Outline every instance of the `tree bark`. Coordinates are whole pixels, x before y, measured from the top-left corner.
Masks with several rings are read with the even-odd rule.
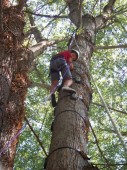
[[[78,170],[83,169],[94,168],[92,165],[92,168],[88,162],[87,153],[87,148],[88,134],[89,128],[88,115],[89,105],[91,100],[92,94],[92,90],[90,84],[90,75],[89,70],[90,60],[92,55],[93,49],[93,42],[95,30],[95,24],[94,20],[91,16],[87,15],[83,17],[83,23],[86,29],[80,35],[76,35],[75,39],[72,39],[70,48],[79,50],[81,51],[80,55],[80,59],[75,63],[75,69],[72,74],[73,74],[74,82],[72,86],[77,92],[77,96],[75,100],[69,93],[67,93],[60,91],[57,105],[55,111],[55,116],[53,126],[53,130],[50,150],[49,155],[47,161],[47,165],[46,170]],[[80,79],[82,81],[76,81]]]
[[[84,15],[81,20],[80,15],[81,13],[81,8],[79,8],[79,2],[81,3],[83,1],[75,0],[66,0],[70,11],[69,17],[73,24],[78,28],[80,28],[79,33],[71,40],[69,48],[72,49],[76,49],[80,51],[80,58],[75,64],[75,69],[73,72],[73,76],[74,80],[82,80],[80,81],[74,81],[72,87],[77,91],[77,96],[75,100],[70,94],[60,91],[58,99],[58,103],[55,109],[55,116],[53,124],[53,128],[51,144],[48,158],[47,159],[47,163],[46,170],[90,170],[97,169],[89,164],[87,156],[87,146],[89,126],[88,115],[89,106],[92,96],[92,91],[90,83],[90,74],[89,70],[90,62],[94,48],[96,29],[100,29],[105,26],[109,16],[101,15],[95,18],[88,14]],[[113,7],[115,0],[113,0],[108,2],[108,9]],[[105,10],[106,15],[109,10]],[[110,12],[111,15],[111,9]]]
[[[9,7],[7,1],[3,1],[3,19],[2,17],[3,25],[3,32],[1,32],[0,37],[0,169],[3,170],[12,170],[13,168],[14,159],[16,150],[16,146],[18,141],[17,134],[22,127],[22,123],[24,118],[25,113],[24,110],[24,102],[29,82],[27,75],[28,70],[31,62],[31,54],[29,51],[22,47],[22,42],[24,23],[24,19],[23,14],[18,12],[17,7]],[[14,138],[15,139],[12,143],[11,140]],[[7,144],[10,143],[8,147]]]

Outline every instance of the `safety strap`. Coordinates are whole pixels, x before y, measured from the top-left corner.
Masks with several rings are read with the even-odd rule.
[[[48,156],[45,160],[44,167],[44,169],[46,169],[47,163],[48,158],[55,152],[61,149],[70,149],[75,151],[79,154],[80,154],[81,157],[85,160],[89,160],[91,159],[87,157],[86,153],[85,153],[82,151],[81,151],[78,149],[68,146],[62,146],[64,147],[59,147],[50,152]]]
[[[64,59],[64,56],[60,55],[55,55],[54,57],[53,55],[50,61],[51,62],[57,59]]]
[[[81,115],[79,115],[81,114],[74,110],[69,109],[71,110],[66,110],[62,111],[58,114],[56,115],[54,121],[56,118],[57,117],[63,113],[68,112],[66,113],[70,112],[75,113],[80,116],[83,120],[85,122],[86,122],[85,118]]]
[[[66,63],[57,70],[53,69],[49,70],[49,76],[47,77],[50,77],[52,72],[53,73],[60,71],[66,66],[67,66],[67,63]],[[57,59],[59,59],[66,60],[64,58],[59,56],[60,57],[54,57],[53,60],[51,58],[51,62]]]

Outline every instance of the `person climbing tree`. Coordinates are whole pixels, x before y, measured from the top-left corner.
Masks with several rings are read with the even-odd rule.
[[[76,92],[73,88],[70,87],[72,84],[73,83],[72,78],[71,70],[75,69],[74,68],[73,61],[76,61],[79,57],[79,52],[77,50],[73,49],[71,50],[69,50],[63,51],[53,56],[50,61],[50,68],[51,84],[51,88],[50,90],[51,94],[51,98],[52,104],[55,99],[55,94],[54,94],[56,90],[57,86],[58,88],[58,83],[60,79],[60,73],[61,73],[63,80],[63,85],[62,90],[64,91],[68,91],[73,93],[77,93]]]
[[[79,52],[77,50],[71,49],[73,50],[64,51],[57,54],[52,57],[50,63],[50,67],[51,83],[51,93],[53,94],[55,91],[56,87],[58,84],[58,82],[60,78],[60,72],[61,72],[63,79],[63,85],[62,90],[65,90],[75,92],[75,90],[69,87],[72,85],[73,82],[72,79],[71,71],[69,70],[73,70],[74,66],[72,62],[77,60],[79,57]]]

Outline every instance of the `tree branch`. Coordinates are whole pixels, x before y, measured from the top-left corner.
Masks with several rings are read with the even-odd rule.
[[[83,0],[78,1],[80,0],[68,0],[66,1],[69,8],[70,13],[69,16],[70,20],[78,27],[80,26],[81,22],[81,5],[83,1]]]
[[[123,13],[127,12],[127,5],[124,5],[123,8],[122,8],[119,10],[115,12],[115,15],[123,14]],[[121,5],[121,7],[122,7],[122,6]],[[119,9],[119,8],[118,7],[118,9]]]
[[[93,11],[99,0],[96,0],[94,6],[93,4],[92,13]]]
[[[110,129],[106,128],[108,129],[105,129],[99,128],[99,130],[104,131],[111,133],[117,134],[116,133],[114,130]],[[127,132],[126,131],[122,131],[121,134],[123,136],[127,137]]]
[[[33,53],[34,59],[39,55],[42,54],[45,48],[54,44],[55,44],[55,41],[50,41],[52,42],[47,41],[43,41],[39,43],[38,43],[35,45],[29,48]]]
[[[59,18],[68,18],[68,16],[64,15],[63,16],[57,15],[48,15],[38,14],[30,11],[30,10],[26,10],[23,12],[27,12],[26,13],[38,16],[42,17],[51,18],[56,18],[54,19]]]
[[[42,54],[45,49],[46,48],[55,44],[59,42],[61,42],[65,40],[65,38],[57,40],[53,41],[50,41],[46,40],[36,44],[36,45],[33,46],[29,48],[33,53],[34,60],[38,55]]]
[[[106,13],[111,14],[113,12],[113,8],[116,1],[117,0],[109,0],[108,4],[104,7],[103,12]]]
[[[117,0],[109,0],[108,4],[104,7],[102,14],[97,16],[96,18],[95,16],[96,28],[97,29],[101,29],[106,26],[107,21],[115,16],[111,15],[113,14],[113,8],[116,1]]]
[[[108,106],[109,109],[114,111],[119,112],[123,114],[127,115],[127,112],[116,109],[109,107]],[[106,107],[104,105],[93,102],[92,103],[92,104],[103,107]]]
[[[27,118],[25,116],[25,121],[26,121],[30,129],[33,133],[36,138],[36,139],[44,152],[47,157],[48,155],[43,145],[38,136],[35,132],[31,125],[30,124]]]
[[[123,166],[121,165],[126,166],[127,166],[126,162],[125,165],[124,163],[122,164],[123,163],[119,164],[118,163],[114,164],[111,164],[110,162],[109,166]],[[104,163],[100,164],[102,163],[98,164],[100,163],[97,164],[95,163],[92,165],[101,165],[102,166],[103,165],[105,168],[107,164],[103,164]]]
[[[48,22],[45,27],[42,27],[44,28],[40,31],[42,31],[46,28],[52,23],[54,23],[52,22],[57,20],[54,18]],[[60,16],[62,12],[64,12],[67,7],[66,5],[59,13],[58,16]]]
[[[32,15],[33,14],[28,13],[29,20],[32,27],[31,28],[29,32],[29,33],[34,35],[35,38],[37,43],[41,42],[43,39],[41,33],[35,25],[34,19]]]
[[[122,48],[127,48],[127,44],[122,44],[124,45],[120,45],[108,46],[96,46],[94,49],[94,51],[104,49],[109,49]]]

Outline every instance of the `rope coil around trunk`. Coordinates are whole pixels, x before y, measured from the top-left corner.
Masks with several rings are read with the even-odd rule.
[[[90,158],[88,158],[86,154],[84,152],[72,147],[68,146],[62,146],[64,147],[59,147],[50,152],[46,159],[45,158],[44,169],[46,169],[47,163],[48,158],[55,152],[62,149],[71,149],[78,153],[78,155],[79,153],[81,157],[85,160],[90,160]]]
[[[64,147],[59,147],[55,149],[51,152],[49,154],[47,158],[47,159],[56,151],[62,149],[71,149],[77,152],[81,155],[84,160],[90,160],[90,158],[88,158],[86,154],[82,151],[81,151],[78,149],[68,146],[62,146]]]
[[[74,110],[65,110],[63,111],[62,111],[58,114],[55,116],[55,118],[62,114],[62,113],[69,112],[67,111],[75,113],[80,116],[83,120],[85,123],[86,121],[84,117],[80,115],[81,114]]]

